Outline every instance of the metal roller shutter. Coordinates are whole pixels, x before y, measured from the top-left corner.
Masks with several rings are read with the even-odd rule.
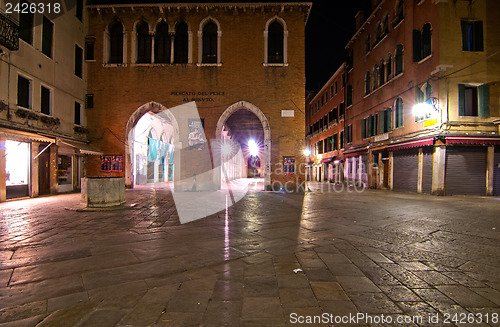
[[[446,159],[446,194],[449,195],[457,194],[480,195],[486,195],[486,148],[482,147],[448,147],[446,150],[447,154]]]
[[[423,181],[422,189],[423,193],[425,193],[430,194],[432,190],[432,182],[433,160],[433,147],[424,147],[423,150]]]
[[[394,190],[403,191],[408,191],[417,192],[418,172],[418,149],[411,149],[402,151],[394,152],[394,180],[393,184]]]
[[[496,195],[500,195],[500,147],[496,147],[495,150],[494,159],[493,188],[493,194]]]

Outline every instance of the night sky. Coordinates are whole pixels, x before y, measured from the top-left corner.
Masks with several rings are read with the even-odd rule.
[[[345,46],[355,32],[355,25],[354,16],[360,10],[364,10],[368,15],[371,5],[371,0],[323,0],[321,1],[313,1],[313,7],[306,28],[306,89],[310,91],[318,91],[328,80],[338,68],[345,59]]]
[[[371,0],[319,0],[315,1],[301,0],[276,1],[270,0],[251,0],[249,1],[237,1],[241,2],[313,2],[313,7],[306,28],[306,89],[312,91],[318,91],[337,69],[345,59],[345,46],[355,32],[355,27],[354,16],[359,10],[363,10],[368,13],[370,9]],[[192,1],[156,0],[143,1],[139,0],[88,0],[89,4],[104,3],[108,4],[115,3],[153,3],[157,2],[176,3],[215,3],[236,2],[219,0],[202,1],[196,0]]]

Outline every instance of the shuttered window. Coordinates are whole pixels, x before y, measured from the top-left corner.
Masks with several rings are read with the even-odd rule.
[[[395,74],[396,76],[402,73],[403,71],[403,46],[401,45],[397,45],[395,59],[396,63],[395,64]]]
[[[477,21],[461,20],[462,42],[462,51],[484,51],[483,42],[483,21]]]
[[[458,85],[459,91],[459,116],[467,116],[480,117],[485,118],[490,116],[489,85],[482,85],[478,87],[461,84]]]
[[[395,103],[395,128],[398,128],[403,126],[403,102],[402,98],[398,98]]]

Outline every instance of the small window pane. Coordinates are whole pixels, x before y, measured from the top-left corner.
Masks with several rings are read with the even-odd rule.
[[[81,78],[82,78],[83,74],[83,49],[81,48],[77,45],[75,45],[75,75]]]
[[[31,81],[21,76],[18,76],[18,97],[17,102],[18,106],[20,106],[26,108],[31,108]]]
[[[49,57],[52,58],[53,38],[53,23],[45,16],[43,16],[42,37],[42,53],[43,53]]]
[[[74,124],[79,125],[81,125],[81,104],[77,102],[75,102],[74,105]]]

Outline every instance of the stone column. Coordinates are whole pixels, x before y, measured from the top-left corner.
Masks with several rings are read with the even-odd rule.
[[[389,170],[388,177],[389,181],[388,182],[388,186],[390,190],[393,190],[393,165],[394,159],[393,152],[389,152]]]
[[[493,189],[494,179],[493,181],[494,173],[494,167],[495,147],[490,145],[487,149],[487,161],[486,182],[486,194],[489,195],[493,195]]]
[[[437,195],[445,195],[445,179],[446,151],[446,147],[443,143],[434,145],[433,165],[432,182],[432,194]]]
[[[50,163],[49,161],[50,169],[50,193],[53,194],[57,194],[58,192],[58,180],[57,176],[58,170],[57,158],[58,154],[58,146],[54,144],[53,144],[45,151],[50,151]]]
[[[418,151],[418,174],[417,187],[417,191],[418,193],[422,193],[423,191],[423,168],[424,170],[423,163],[423,148],[419,148]]]
[[[30,186],[30,196],[33,197],[38,197],[39,195],[39,160],[38,158],[34,159],[39,153],[40,152],[39,148],[40,144],[39,142],[32,142],[31,145],[31,155],[30,160],[31,158],[30,181],[31,179]],[[47,152],[50,148],[46,150]],[[51,147],[53,146],[55,145],[51,145]]]
[[[378,183],[378,187],[379,189],[383,189],[384,185],[384,164],[382,158],[382,153],[380,153],[378,159],[378,179],[379,177]]]

